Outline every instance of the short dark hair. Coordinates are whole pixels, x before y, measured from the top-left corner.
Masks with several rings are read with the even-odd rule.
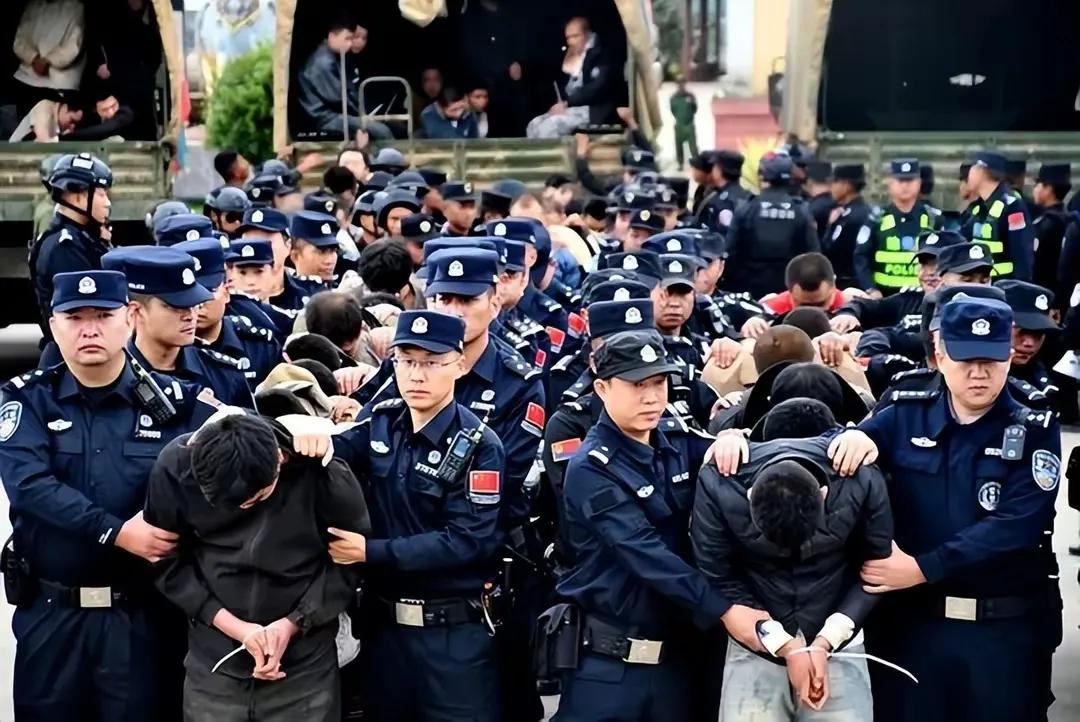
[[[818,400],[804,397],[796,397],[777,404],[764,417],[762,432],[763,440],[768,441],[776,439],[801,439],[819,436],[837,425],[835,418],[828,406]]]
[[[306,327],[309,333],[323,336],[339,349],[349,342],[355,341],[359,336],[363,328],[363,314],[357,301],[352,294],[341,292],[325,292],[316,294],[310,298],[304,309]]]
[[[232,415],[219,420],[202,429],[191,449],[191,470],[202,494],[212,507],[237,508],[261,490],[273,484],[277,476],[280,460],[278,443],[272,427],[263,418],[247,415]]]
[[[785,271],[785,282],[788,289],[793,288],[796,284],[806,291],[815,291],[824,283],[835,283],[835,274],[832,264],[825,255],[815,252],[809,252],[794,257],[788,264]]]
[[[298,361],[304,359],[314,359],[331,370],[334,371],[342,367],[341,350],[324,336],[314,333],[307,333],[293,338],[286,343],[283,352],[289,362],[294,364]]]
[[[564,174],[557,173],[555,174],[549,175],[545,182],[545,187],[560,188],[564,185],[572,183],[572,180]]]
[[[829,317],[824,310],[814,307],[797,307],[786,314],[783,319],[783,325],[790,326],[801,329],[812,339],[816,338],[831,330]]]
[[[225,150],[216,154],[213,161],[214,168],[223,179],[227,182],[230,178],[234,167],[239,157],[239,152],[231,150]]]
[[[366,286],[372,291],[396,294],[407,284],[413,271],[412,257],[402,241],[395,238],[377,240],[364,248],[360,255],[358,271]]]
[[[349,169],[341,166],[332,166],[325,171],[323,175],[323,184],[325,188],[335,195],[339,195],[346,192],[355,192],[357,188],[357,181],[355,177]]]
[[[845,398],[843,386],[846,382],[834,371],[816,362],[801,362],[790,365],[779,372],[773,381],[771,389],[771,399],[773,406],[794,398],[811,398],[823,403],[837,415],[843,411]]]
[[[812,537],[823,512],[823,501],[820,494],[820,481],[805,467],[795,460],[780,460],[765,467],[755,476],[750,497],[751,520],[767,540],[785,549],[797,549]]]
[[[338,394],[338,386],[332,371],[324,364],[317,360],[310,358],[296,360],[293,365],[308,371],[313,375],[321,390],[328,396],[333,396]]]
[[[465,96],[459,89],[453,86],[445,85],[440,91],[437,97],[437,102],[441,107],[445,107],[453,103],[464,100]]]
[[[470,94],[481,89],[486,92],[490,92],[487,84],[482,80],[478,78],[471,78],[463,86],[466,94]]]

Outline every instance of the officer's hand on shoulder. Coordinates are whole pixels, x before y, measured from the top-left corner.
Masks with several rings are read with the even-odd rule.
[[[841,365],[849,348],[848,338],[834,331],[830,331],[813,339],[812,343],[818,352],[822,363],[827,367],[834,368]]]
[[[354,367],[345,367],[335,370],[333,373],[338,383],[338,389],[340,394],[346,396],[350,396],[363,386],[377,371],[375,367],[361,363]]]
[[[860,328],[861,324],[858,318],[853,315],[844,313],[836,316],[830,320],[830,325],[833,331],[840,334],[845,334],[856,329]]]
[[[733,339],[727,338],[723,338],[713,341],[709,354],[703,361],[707,362],[711,359],[720,369],[726,369],[732,366],[743,349],[742,345]]]
[[[868,435],[857,429],[852,428],[844,431],[834,438],[828,448],[828,456],[833,463],[833,469],[842,476],[850,476],[856,473],[861,466],[874,463],[878,456],[878,448]]]
[[[749,461],[749,449],[747,439],[749,430],[735,429],[726,429],[718,434],[715,441],[706,453],[706,460],[712,459],[722,475],[731,475],[737,472],[740,465]]]
[[[752,317],[745,322],[740,331],[741,335],[750,339],[756,339],[770,328],[769,322],[763,318],[759,317]]]
[[[154,526],[144,520],[141,510],[123,525],[114,542],[116,546],[134,555],[155,563],[168,556],[174,552],[178,535]]]
[[[328,455],[332,446],[331,438],[327,435],[321,434],[304,434],[298,435],[294,434],[293,440],[294,444],[294,450],[298,455],[310,458],[322,459]]]

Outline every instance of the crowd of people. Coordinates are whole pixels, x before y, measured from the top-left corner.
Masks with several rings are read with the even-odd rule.
[[[616,109],[631,131],[620,177],[600,178],[588,168],[588,136],[579,135],[575,177],[552,176],[541,190],[507,178],[482,190],[437,168],[414,168],[398,149],[346,146],[313,194],[299,190],[307,166],[220,152],[214,163],[223,180],[198,214],[175,200],[150,212],[145,245],[110,246],[110,168],[89,154],[61,156],[46,182],[57,211],[29,258],[45,342],[39,367],[8,381],[0,401],[0,471],[15,527],[2,561],[16,642],[13,690],[16,720],[541,720],[543,696],[559,694],[555,720],[1040,720],[1048,715],[1052,656],[1062,637],[1061,595],[1050,533],[1062,471],[1059,413],[1075,417],[1080,290],[1075,254],[1080,221],[1061,204],[1069,194],[1069,166],[1042,166],[1031,202],[1001,153],[980,151],[963,170],[965,211],[952,216],[928,204],[917,159],[893,160],[887,207],[864,202],[865,167],[824,164],[788,143],[760,160],[758,193],[742,184],[744,157],[731,149],[694,154],[691,178],[664,175],[628,109]]]
[[[113,0],[95,5],[90,13],[82,0],[29,0],[18,17],[12,50],[19,63],[11,79],[3,87],[10,87],[3,104],[9,112],[0,113],[0,135],[12,142],[46,142],[107,139],[156,140],[157,124],[154,109],[155,76],[162,61],[161,41],[152,4],[144,0]]]

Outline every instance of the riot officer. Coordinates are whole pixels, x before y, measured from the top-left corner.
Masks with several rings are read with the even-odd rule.
[[[1023,280],[1031,280],[1034,260],[1034,241],[1033,224],[1021,199],[1013,193],[1005,182],[1006,160],[1000,153],[984,151],[977,154],[968,175],[968,186],[977,195],[961,230],[968,239],[987,245],[993,254],[995,276],[1000,277],[1013,277]]]
[[[1034,189],[1033,198],[1041,213],[1034,222],[1034,258],[1033,279],[1035,283],[1055,290],[1056,294],[1070,295],[1073,287],[1063,288],[1058,286],[1058,275],[1061,262],[1063,241],[1070,218],[1064,206],[1064,200],[1071,189],[1071,164],[1044,164],[1040,167]],[[1057,308],[1062,311],[1067,307],[1065,298],[1059,298]]]
[[[616,720],[688,720],[692,703],[687,650],[693,647],[691,622],[702,629],[715,628],[722,617],[739,641],[754,644],[744,630],[764,616],[733,605],[688,562],[687,526],[701,454],[684,455],[669,442],[666,432],[658,429],[667,399],[667,374],[678,369],[666,359],[659,335],[653,332],[623,332],[608,336],[595,353],[596,389],[605,409],[569,462],[563,493],[563,526],[569,558],[557,584],[557,593],[570,602],[546,610],[538,627],[538,654],[552,671],[562,670],[562,693],[555,721]]]
[[[173,248],[186,253],[196,260],[195,276],[198,283],[212,294],[212,298],[198,306],[196,342],[224,355],[237,360],[252,391],[282,359],[281,348],[271,323],[265,317],[232,315],[227,314],[230,295],[225,279],[225,252],[214,238],[179,243]]]
[[[743,155],[734,151],[720,150],[713,153],[711,173],[712,193],[703,200],[698,216],[699,223],[709,230],[726,234],[733,221],[735,212],[743,205],[753,199],[753,194],[740,184],[742,169],[745,159]]]
[[[890,162],[890,178],[888,182],[889,205],[882,209],[877,226],[876,243],[855,244],[855,253],[862,260],[856,261],[856,267],[872,267],[872,289],[882,295],[889,295],[904,287],[917,284],[918,269],[913,259],[919,235],[934,228],[936,215],[928,204],[919,198],[920,182],[919,160],[912,158],[900,158]]]
[[[370,539],[355,533],[331,530],[340,539],[330,545],[331,556],[339,563],[361,563],[369,574],[365,593],[374,611],[374,628],[363,650],[367,689],[365,717],[380,721],[446,719],[499,720],[499,671],[493,637],[501,620],[500,596],[510,591],[498,588],[496,556],[504,537],[498,521],[507,484],[504,450],[496,433],[464,405],[455,400],[455,381],[467,371],[464,350],[465,324],[457,317],[433,311],[404,311],[399,318],[390,356],[400,396],[377,403],[353,429],[335,437],[335,452],[366,485],[373,530]]]
[[[57,160],[44,184],[49,195],[57,205],[54,217],[42,235],[31,246],[28,264],[40,314],[40,324],[45,342],[52,338],[48,321],[53,294],[52,279],[58,273],[101,268],[100,259],[109,249],[108,234],[104,229],[108,222],[110,205],[108,193],[113,181],[111,170],[101,161],[86,153],[75,155],[64,155]]]
[[[124,349],[132,329],[124,274],[108,271],[58,273],[50,285],[54,288],[50,324],[63,363],[17,377],[4,384],[0,418],[0,472],[10,504],[14,533],[3,554],[6,587],[15,609],[13,627],[16,640],[13,688],[15,720],[161,720],[177,714],[179,689],[172,689],[173,699],[163,699],[168,662],[159,643],[161,609],[154,604],[146,560],[153,562],[173,552],[175,536],[143,521],[141,513],[150,471],[161,449],[174,437],[196,428],[215,409],[197,401],[199,386],[151,373],[128,359]]]
[[[865,170],[862,164],[836,165],[830,186],[831,194],[837,205],[829,214],[832,221],[821,237],[822,250],[831,262],[837,275],[837,285],[841,288],[855,287],[864,290],[870,290],[874,285],[869,254],[857,252],[859,248],[874,248],[876,244],[877,210],[866,203],[861,194],[865,186]]]
[[[208,193],[204,207],[204,211],[211,220],[216,230],[230,238],[234,237],[243,221],[243,215],[251,204],[247,196],[241,189],[230,186],[222,186]]]
[[[805,204],[791,196],[787,190],[792,171],[792,163],[789,157],[775,155],[762,160],[760,167],[763,190],[759,196],[741,206],[734,216],[727,238],[726,288],[737,291],[748,291],[755,299],[782,290],[785,286],[785,266],[793,256],[821,249],[813,219]]]
[[[105,269],[122,271],[127,278],[131,299],[130,306],[134,321],[135,337],[128,343],[128,352],[147,369],[197,383],[209,390],[218,401],[226,404],[253,409],[254,402],[239,361],[212,349],[195,345],[199,305],[212,299],[213,295],[195,280],[195,259],[178,250],[153,247],[131,247],[112,251],[104,256],[102,262]]]
[[[1056,494],[1061,475],[1060,428],[1050,412],[1036,412],[1016,403],[1004,389],[1009,369],[1013,315],[1007,304],[991,300],[956,297],[937,309],[935,356],[945,387],[935,392],[909,392],[836,440],[839,466],[850,469],[866,453],[866,435],[876,447],[877,464],[891,476],[889,490],[895,525],[895,547],[889,559],[864,563],[861,577],[867,591],[883,595],[867,633],[867,651],[905,668],[919,678],[918,686],[885,668],[873,670],[875,720],[926,720],[978,719],[986,722],[1045,719],[1050,701],[1051,655],[1061,639],[1061,601],[1051,535]]]
[[[282,212],[269,208],[252,207],[245,211],[243,224],[238,230],[242,238],[269,239],[273,252],[273,273],[268,295],[262,299],[294,320],[311,296],[328,288],[320,277],[299,276],[285,265],[292,249],[288,217]]]

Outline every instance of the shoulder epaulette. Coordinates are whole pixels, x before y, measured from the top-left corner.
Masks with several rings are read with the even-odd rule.
[[[377,412],[386,411],[399,408],[404,404],[403,399],[396,397],[379,402],[371,408],[372,413]]]
[[[1012,205],[1022,197],[1014,191],[1014,193],[1005,194],[1005,201],[1006,205]]]
[[[1031,427],[1035,427],[1048,428],[1050,423],[1057,417],[1056,412],[1050,411],[1037,411],[1022,406],[1015,414],[1015,417],[1019,422]]]
[[[547,297],[542,303],[546,310],[553,312],[557,311],[562,309],[562,306],[556,301]]]
[[[891,392],[891,400],[894,402],[917,401],[924,401],[936,399],[940,394],[941,390],[900,390]]]
[[[585,410],[583,406],[579,402],[575,401],[567,401],[561,405],[567,407],[580,412]]]
[[[242,337],[254,339],[269,342],[275,342],[274,332],[270,329],[259,326],[255,326],[247,317],[234,315],[227,317],[233,322],[235,331]]]
[[[552,367],[552,371],[558,370],[559,371],[566,371],[568,367],[575,357],[571,355],[566,355],[559,359]]]
[[[43,370],[39,368],[11,378],[3,384],[3,388],[11,387],[18,389],[39,383],[43,380],[54,378],[63,367],[62,363]]]
[[[920,290],[920,286],[916,285],[908,285],[900,288],[898,293],[911,293],[916,292]]]
[[[521,356],[517,351],[507,345],[503,347],[508,352],[503,355],[502,360],[505,367],[516,374],[528,380],[541,372],[536,369]]]
[[[595,449],[588,451],[588,456],[593,458],[600,462],[601,464],[606,465],[610,462],[610,458],[604,453],[608,450],[607,447],[600,447],[600,450]]]
[[[892,375],[890,379],[891,384],[902,380],[935,375],[936,371],[927,367],[921,367],[898,372]]]
[[[211,359],[221,365],[240,370],[244,370],[240,360],[206,347],[200,347],[199,350]]]
[[[1047,398],[1045,393],[1033,385],[1027,382],[1012,376],[1008,376],[1007,382],[1013,387],[1029,401],[1043,401]]]

